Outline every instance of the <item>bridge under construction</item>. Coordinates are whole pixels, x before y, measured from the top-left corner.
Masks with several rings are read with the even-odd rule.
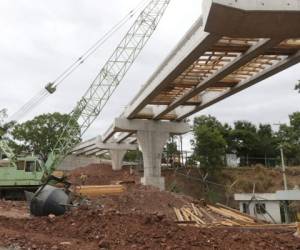
[[[164,190],[164,179],[161,175],[161,159],[163,147],[171,134],[183,134],[190,131],[189,125],[185,122],[186,118],[251,86],[300,62],[300,1],[296,0],[271,1],[265,0],[260,1],[238,0],[211,0],[203,2],[203,14],[195,23],[169,55],[148,80],[127,107],[121,116],[116,118],[113,123],[105,133],[78,145],[73,150],[74,155],[99,155],[109,150],[113,163],[113,167],[116,171],[122,167],[122,160],[127,150],[140,147],[143,153],[144,169],[144,176],[141,181],[146,185],[152,185]]]

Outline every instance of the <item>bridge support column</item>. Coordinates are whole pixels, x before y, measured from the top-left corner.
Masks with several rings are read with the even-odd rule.
[[[164,177],[161,177],[161,160],[162,156],[163,148],[166,143],[168,139],[170,134],[168,132],[152,131],[138,131],[137,136],[138,142],[142,150],[143,155],[144,171],[144,176],[141,180],[142,184],[147,185],[155,186],[161,190],[165,190],[165,182]]]
[[[117,171],[123,170],[122,169],[123,163],[123,159],[127,151],[128,150],[124,150],[112,149],[114,150],[109,150],[112,162],[112,170]]]
[[[165,187],[164,179],[161,175],[161,160],[162,156],[163,148],[168,139],[170,135],[174,135],[183,134],[190,132],[190,126],[183,122],[156,121],[150,120],[130,120],[122,117],[115,119],[114,124],[106,134],[104,138],[108,138],[114,132],[119,132],[136,133],[138,142],[143,154],[144,171],[144,175],[141,181],[144,185],[151,185],[160,188],[162,191]]]

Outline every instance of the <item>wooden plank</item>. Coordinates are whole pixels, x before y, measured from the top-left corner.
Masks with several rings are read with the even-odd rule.
[[[120,185],[104,185],[98,186],[94,185],[96,186],[76,186],[75,189],[75,193],[86,196],[91,197],[93,197],[101,195],[110,195],[123,193],[125,190],[124,186]]]
[[[175,208],[173,208],[176,215],[178,221],[184,221],[183,217],[179,209],[178,209],[174,207]]]
[[[212,220],[212,222],[218,221],[217,220],[214,216],[207,212],[204,208],[200,207],[197,208],[206,216],[209,217],[210,220]]]
[[[243,213],[238,210],[224,205],[220,203],[216,203],[216,205],[229,210],[236,213],[240,215],[248,218],[254,221],[256,221],[256,219],[247,214]]]
[[[195,205],[194,203],[191,203],[191,205],[193,209],[195,214],[199,216],[201,218],[203,218],[203,215],[200,211]]]
[[[235,221],[228,219],[224,220],[234,225],[235,226],[241,226],[241,224]]]
[[[240,215],[239,214],[223,208],[218,208],[222,211],[228,214],[228,215],[232,215],[233,217],[242,221],[246,221],[244,222],[248,223],[246,222],[251,223],[255,223],[255,220],[251,218],[250,218]]]
[[[226,211],[223,209],[219,208],[209,205],[208,206],[212,211],[221,215],[224,217],[231,219],[238,220],[245,223],[249,223],[250,225],[250,223],[254,224],[256,222],[249,220],[249,218],[242,218],[237,214],[235,214],[228,210]]]
[[[203,213],[199,210],[200,209],[196,207],[196,209],[200,218],[204,218],[204,217]]]
[[[192,213],[189,209],[185,208],[183,208],[186,213],[190,216],[191,216],[191,218],[197,222],[201,223],[199,224],[204,224],[205,226],[206,223],[198,217]]]
[[[208,205],[208,208],[212,210],[214,212],[224,217],[229,218],[234,218],[234,216],[230,215],[229,215],[226,213],[217,208],[210,205]]]
[[[196,224],[196,221],[175,221],[176,224]]]
[[[184,220],[189,221],[190,221],[189,215],[185,212],[183,208],[181,209],[180,210],[181,214],[182,213]]]
[[[181,221],[180,220],[178,213],[177,208],[173,207],[173,208],[177,221]]]

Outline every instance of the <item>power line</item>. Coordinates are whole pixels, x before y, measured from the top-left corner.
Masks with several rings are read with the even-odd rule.
[[[73,63],[69,66],[60,74],[58,76],[54,81],[46,85],[45,88],[40,91],[33,97],[27,102],[17,111],[8,119],[18,121],[22,118],[43,101],[49,96],[55,92],[57,87],[79,67],[92,55],[110,38],[119,30],[131,19],[133,18],[140,8],[144,7],[144,5],[150,0],[143,0],[115,25],[99,39],[87,50]]]

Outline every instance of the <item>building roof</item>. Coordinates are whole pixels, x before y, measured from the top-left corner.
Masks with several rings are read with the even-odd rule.
[[[252,200],[269,201],[300,201],[300,190],[280,190],[273,193],[255,193],[257,194],[249,193],[244,193],[236,194],[234,195],[234,199],[237,201],[248,201]]]

